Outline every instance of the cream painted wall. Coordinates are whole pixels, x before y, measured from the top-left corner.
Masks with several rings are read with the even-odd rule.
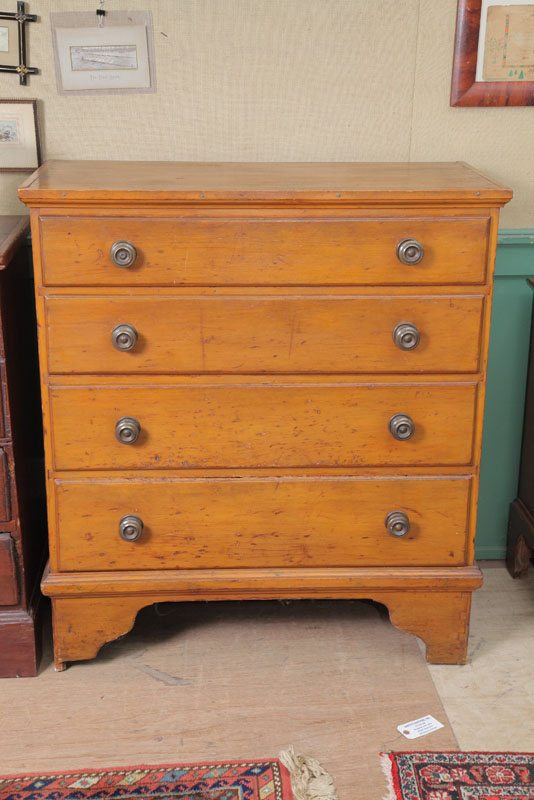
[[[38,97],[44,158],[309,161],[398,161],[465,160],[515,189],[515,198],[504,211],[501,224],[506,227],[534,227],[534,108],[474,109],[449,107],[449,96],[456,7],[456,0],[105,0],[107,10],[151,9],[153,13],[157,80],[157,94],[79,97],[57,95],[48,16],[49,11],[94,10],[98,0],[29,0],[29,10],[41,17],[30,29],[30,63],[41,68],[28,87],[20,87],[15,77],[0,73],[0,97]],[[15,192],[25,173],[1,173],[0,178],[0,213],[18,213],[24,209]]]

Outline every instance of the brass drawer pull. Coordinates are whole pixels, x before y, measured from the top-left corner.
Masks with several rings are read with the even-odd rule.
[[[135,346],[138,339],[138,334],[136,328],[129,324],[120,324],[113,329],[111,337],[113,346],[120,351],[131,351]]]
[[[111,247],[110,254],[112,262],[117,266],[121,268],[128,268],[133,265],[137,256],[137,252],[135,247],[131,242],[121,240],[115,242]]]
[[[115,434],[118,441],[124,444],[133,444],[138,438],[141,430],[141,426],[137,419],[130,417],[122,417],[117,422],[115,428]]]
[[[410,530],[410,523],[408,515],[402,511],[395,510],[388,513],[385,519],[385,525],[387,530],[390,535],[396,538],[400,538],[406,536]]]
[[[122,539],[126,541],[133,542],[137,541],[141,536],[144,525],[143,521],[139,516],[129,514],[122,517],[119,523],[119,534]]]
[[[421,243],[414,239],[408,238],[401,241],[397,246],[396,253],[399,260],[406,265],[415,265],[421,262],[424,256],[424,249]]]
[[[413,420],[407,415],[399,413],[392,416],[389,422],[389,429],[394,438],[400,441],[409,440],[415,432],[415,426]]]
[[[411,323],[403,322],[396,325],[393,331],[393,339],[396,345],[402,350],[408,351],[414,349],[419,345],[420,339],[420,335],[416,326]]]

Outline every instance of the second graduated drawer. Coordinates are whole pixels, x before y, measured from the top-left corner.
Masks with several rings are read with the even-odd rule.
[[[50,392],[55,469],[60,470],[102,469],[267,468],[450,465],[471,464],[477,383],[360,384],[299,381],[295,378],[268,384],[252,381],[235,385],[219,384],[135,385],[51,386]]]
[[[285,478],[197,479],[154,479],[144,482],[105,478],[89,482],[55,481],[58,525],[57,550],[60,570],[183,569],[274,567],[447,566],[464,564],[471,478],[364,479],[347,477],[329,478]]]
[[[384,297],[268,297],[78,297],[56,296],[46,300],[49,370],[51,374],[86,373],[321,373],[385,372],[389,373],[446,372],[476,372],[479,365],[479,342],[484,299],[480,296]]]

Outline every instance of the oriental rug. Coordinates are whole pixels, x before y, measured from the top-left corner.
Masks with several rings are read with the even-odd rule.
[[[0,800],[107,800],[139,800],[145,798],[156,800],[293,800],[289,773],[279,760],[274,760],[180,765],[140,766],[134,767],[69,771],[59,774],[51,774],[44,772],[37,774],[0,777]]]
[[[458,752],[397,752],[381,754],[383,768],[389,782],[388,793],[383,800],[534,800],[534,754],[520,753]]]

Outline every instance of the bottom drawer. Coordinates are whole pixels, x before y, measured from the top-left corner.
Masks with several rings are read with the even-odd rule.
[[[471,478],[375,478],[333,477],[317,478],[162,478],[145,483],[134,480],[108,478],[86,482],[56,481],[58,569],[64,571],[280,567],[407,566],[455,566],[464,564]],[[384,520],[391,511],[401,511],[409,517],[410,532],[399,538],[388,533]],[[143,526],[138,540],[126,541],[119,533],[121,519],[130,514],[142,519]],[[134,525],[125,533],[136,534]]]

